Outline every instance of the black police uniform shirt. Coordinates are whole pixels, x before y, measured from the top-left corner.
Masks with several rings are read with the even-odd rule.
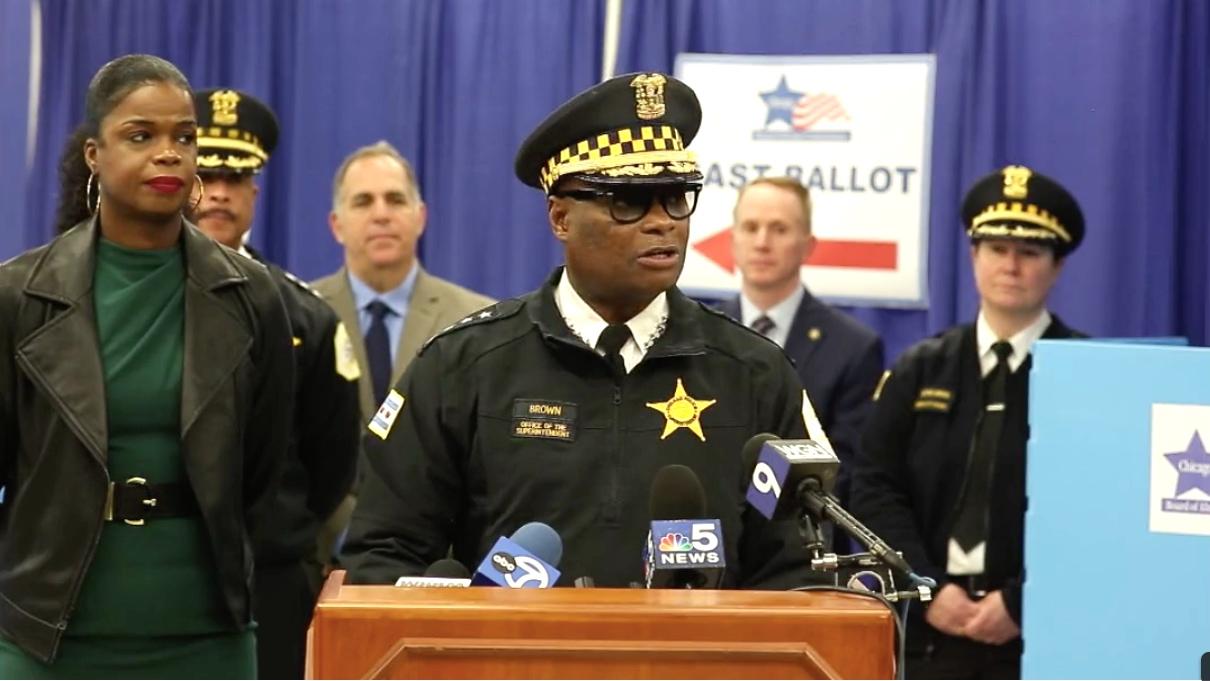
[[[272,500],[260,511],[263,517],[252,539],[257,569],[289,564],[314,555],[318,528],[340,503],[353,484],[362,429],[357,389],[360,372],[348,334],[330,306],[301,280],[266,260],[253,249],[244,246],[239,252],[265,265],[282,298],[292,330],[296,376],[293,429],[288,456]]]
[[[876,394],[876,403],[866,427],[851,486],[851,512],[898,551],[918,573],[936,579],[940,586],[948,582],[949,546],[982,401],[981,387],[982,375],[975,326],[970,324],[951,328],[908,349],[885,376]],[[1033,357],[1029,357],[1010,375],[1006,389],[1007,407],[991,490],[988,539],[982,567],[984,579],[991,590],[1002,590],[1008,612],[1020,624],[1020,588],[1022,580],[1025,491],[1025,449],[1028,436],[1028,376]],[[1053,315],[1042,339],[1064,339],[1084,337]]]
[[[369,471],[344,547],[353,582],[390,584],[400,576],[418,574],[452,548],[454,557],[474,570],[496,540],[532,520],[547,523],[563,537],[562,585],[588,575],[600,586],[624,586],[642,579],[642,546],[649,527],[650,484],[657,470],[673,463],[690,467],[702,481],[708,516],[721,520],[727,570],[724,585],[786,589],[806,582],[808,562],[793,522],[768,522],[743,502],[749,480],[740,463],[742,446],[755,433],[770,432],[789,438],[805,437],[801,386],[789,361],[776,345],[717,312],[691,301],[674,288],[667,292],[668,314],[664,330],[625,376],[615,380],[607,360],[569,329],[555,301],[561,267],[540,290],[475,313],[427,343],[373,420],[365,440]]]

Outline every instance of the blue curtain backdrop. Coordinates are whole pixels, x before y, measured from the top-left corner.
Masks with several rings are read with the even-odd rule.
[[[252,243],[303,278],[315,278],[339,267],[343,257],[328,228],[333,173],[345,156],[356,148],[385,138],[414,163],[431,216],[421,244],[421,259],[430,271],[499,298],[534,288],[562,256],[546,225],[544,197],[512,177],[512,158],[521,140],[544,116],[569,96],[599,80],[602,2],[369,0],[194,0],[186,3],[151,0],[43,0],[45,50],[36,161],[31,175],[25,249],[50,238],[57,195],[56,163],[64,139],[82,118],[84,94],[92,74],[109,59],[131,52],[155,53],[177,64],[195,87],[238,87],[263,98],[277,113],[283,130],[278,148],[263,174]]]
[[[1084,246],[1071,258],[1051,303],[1072,325],[1098,335],[1186,335],[1204,345],[1208,335],[1210,172],[1210,5],[1181,0],[625,0],[617,72],[671,69],[680,51],[764,54],[936,53],[937,60],[929,258],[930,308],[923,311],[863,309],[854,312],[885,335],[890,358],[921,337],[973,316],[977,302],[957,213],[962,193],[975,178],[1007,162],[1022,162],[1060,179],[1080,198],[1090,227]],[[25,103],[0,97],[0,194],[13,227],[0,232],[0,260],[49,238],[56,192],[55,164],[63,139],[81,116],[86,82],[104,61],[126,52],[151,51],[179,64],[196,87],[236,85],[266,99],[284,124],[282,141],[264,176],[253,243],[306,279],[334,270],[342,259],[327,226],[332,174],[345,154],[360,145],[387,138],[415,162],[429,209],[429,226],[420,247],[429,270],[499,298],[534,287],[561,255],[546,226],[542,196],[512,178],[511,161],[519,141],[544,114],[599,78],[604,0],[445,0],[189,0],[43,0],[41,101],[35,163],[24,183],[12,149],[24,149]],[[0,4],[0,60],[5,93],[25,82],[28,8],[16,0]]]
[[[33,0],[11,0],[0,4],[0,102],[0,206],[6,218],[0,232],[0,263],[37,242],[26,238],[23,221],[27,178],[27,132],[29,101],[30,42],[31,10]]]
[[[1210,154],[1207,64],[1210,53],[1210,5],[1182,0],[768,0],[753,3],[730,0],[626,0],[617,70],[672,70],[677,53],[800,54],[936,53],[936,74],[929,239],[929,309],[922,311],[860,309],[852,312],[884,334],[889,361],[909,344],[954,323],[973,320],[978,308],[966,240],[960,230],[959,205],[965,189],[977,178],[1007,163],[1024,163],[1063,182],[1080,199],[1088,225],[1085,243],[1068,261],[1050,306],[1071,325],[1097,335],[1123,336],[1181,334],[1202,345],[1207,340],[1207,216],[1210,209]]]

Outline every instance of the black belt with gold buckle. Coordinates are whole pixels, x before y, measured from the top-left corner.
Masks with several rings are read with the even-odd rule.
[[[199,508],[192,490],[187,482],[181,482],[154,484],[148,483],[144,478],[135,476],[120,483],[110,482],[108,488],[104,516],[105,521],[121,521],[133,526],[143,526],[147,519],[193,516],[199,513]]]

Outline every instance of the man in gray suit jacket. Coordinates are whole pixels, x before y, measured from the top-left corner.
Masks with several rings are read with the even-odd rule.
[[[389,143],[382,141],[350,153],[337,170],[333,185],[333,208],[328,220],[334,237],[345,249],[345,265],[335,273],[312,282],[312,286],[331,304],[348,330],[359,366],[363,368],[359,385],[362,423],[368,422],[389,389],[399,378],[427,339],[471,313],[492,304],[493,300],[424,272],[416,256],[416,246],[426,224],[426,210],[411,164]],[[357,489],[335,513],[327,528],[333,546],[338,534],[347,524]]]

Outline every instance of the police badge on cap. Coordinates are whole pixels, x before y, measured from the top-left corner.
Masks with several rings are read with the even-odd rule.
[[[1084,219],[1080,208],[1074,197],[1056,181],[1021,165],[1010,165],[977,181],[968,192],[962,205],[962,214],[968,236],[974,241],[985,238],[1007,238],[1034,242],[1052,247],[1057,257],[1062,258],[1077,248],[1084,236]]]
[[[274,114],[265,104],[249,94],[234,89],[214,89],[195,92],[195,107],[198,120],[198,172],[217,171],[256,173],[260,171],[274,149],[278,138],[278,123]]]
[[[547,117],[522,144],[515,160],[515,173],[523,183],[550,193],[561,178],[574,175],[597,184],[621,184],[626,183],[673,184],[700,182],[702,178],[694,153],[686,150],[701,125],[701,108],[695,93],[681,81],[661,73],[633,73],[610,79],[578,94]]]

